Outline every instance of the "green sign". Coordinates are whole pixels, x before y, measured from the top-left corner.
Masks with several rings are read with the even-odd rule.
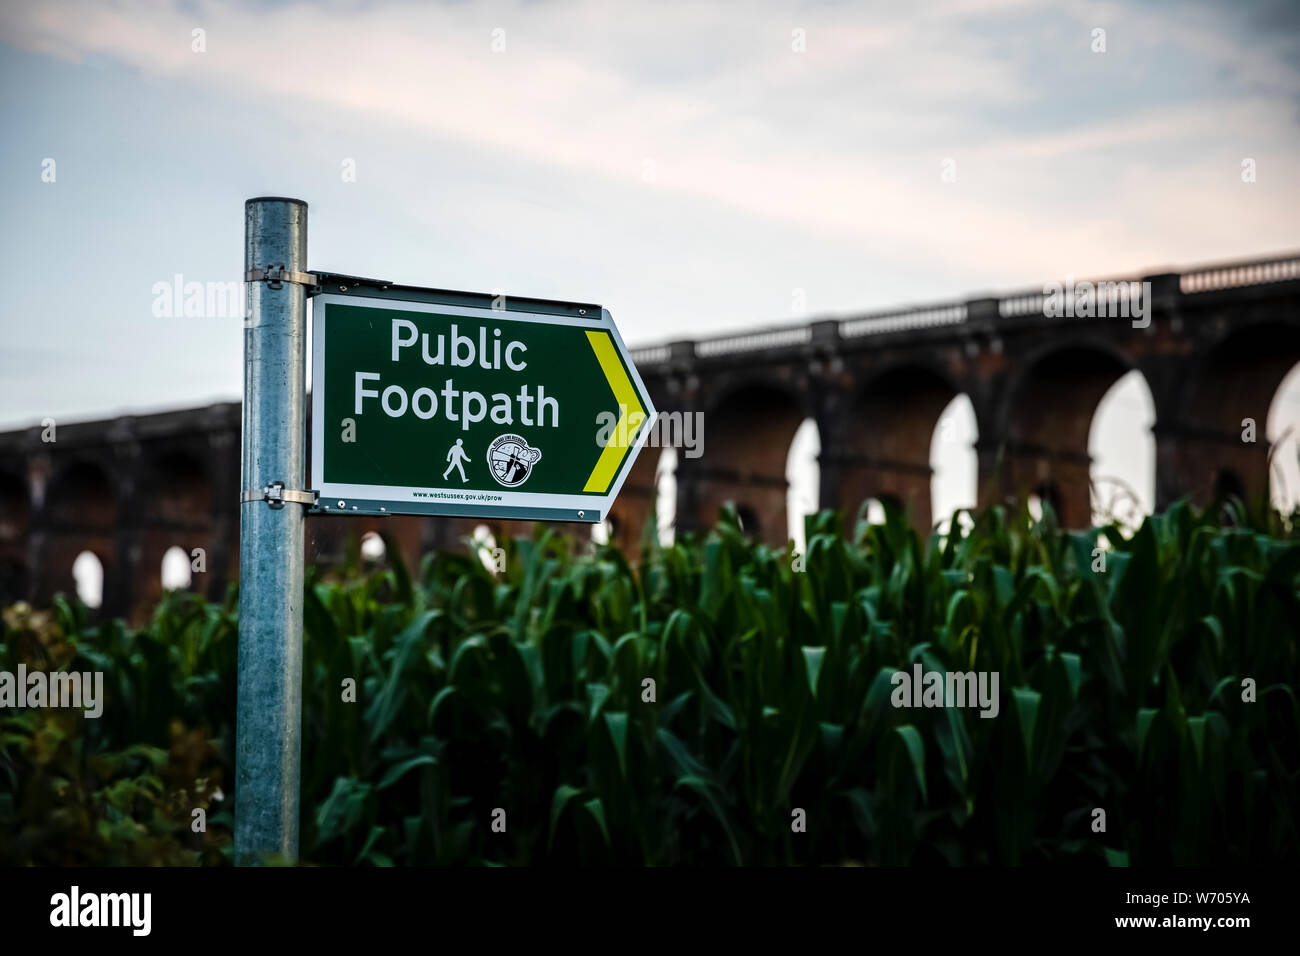
[[[467,304],[327,292],[313,297],[312,430],[312,483],[319,513],[419,514],[597,522],[605,518],[650,429],[655,411],[607,309],[532,301],[493,309],[490,297],[459,295]]]

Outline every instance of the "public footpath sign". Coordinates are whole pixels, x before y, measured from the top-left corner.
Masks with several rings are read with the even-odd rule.
[[[319,514],[416,514],[584,522],[604,521],[653,423],[655,411],[608,311],[594,305],[425,289],[307,269],[307,203],[293,198],[263,195],[245,202],[245,269],[244,378],[240,507],[240,569],[234,855],[237,866],[297,859],[299,844],[305,516]],[[313,300],[309,484],[303,473],[307,461],[306,356],[308,298]]]
[[[311,487],[319,496],[313,511],[323,514],[416,514],[599,523],[607,515],[650,430],[655,410],[608,311],[599,306],[411,288],[324,275],[312,299],[312,374]]]

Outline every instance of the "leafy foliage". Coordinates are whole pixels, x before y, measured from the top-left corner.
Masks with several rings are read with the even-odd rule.
[[[30,671],[103,671],[105,703],[101,717],[89,719],[78,709],[0,709],[0,863],[26,865],[179,865],[222,862],[231,816],[222,812],[222,761],[206,729],[209,719],[228,727],[233,723],[233,702],[220,681],[234,676],[236,624],[229,616],[191,596],[176,595],[159,608],[151,629],[129,634],[119,620],[88,627],[82,608],[57,599],[55,613],[36,612],[22,603],[6,610],[0,635],[0,669],[14,674],[21,663]],[[208,832],[192,831],[195,809],[207,813]]]
[[[1300,714],[1295,693],[1300,612],[1300,543],[1246,528],[1225,529],[1181,503],[1126,537],[1115,527],[1074,533],[993,507],[964,534],[921,539],[897,510],[846,535],[829,512],[808,519],[805,555],[752,544],[729,511],[711,532],[661,549],[648,540],[635,568],[613,548],[575,556],[569,539],[546,530],[508,544],[507,571],[495,575],[472,553],[428,556],[414,581],[402,565],[308,582],[305,604],[302,858],[326,864],[581,864],[987,863],[1203,864],[1296,859],[1300,854]],[[171,594],[146,630],[128,634],[118,621],[92,627],[60,601],[55,622],[11,609],[0,637],[0,669],[45,647],[47,666],[107,670],[110,699],[99,722],[48,710],[4,715],[0,752],[0,862],[216,862],[229,839],[230,799],[216,788],[232,777],[236,626],[231,610]],[[919,662],[928,671],[998,672],[999,716],[987,720],[975,708],[895,708],[890,676]],[[188,807],[212,804],[209,834],[190,833]],[[807,833],[791,832],[794,809],[806,811]],[[506,832],[493,832],[494,809],[505,810]],[[1106,811],[1106,832],[1092,831],[1096,808]],[[342,699],[347,678],[356,681],[356,703]]]

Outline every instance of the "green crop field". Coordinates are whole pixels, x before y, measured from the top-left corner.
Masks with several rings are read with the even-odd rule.
[[[415,574],[398,563],[309,578],[305,602],[301,849],[303,862],[328,865],[489,864],[1039,864],[1126,865],[1294,862],[1300,855],[1300,714],[1296,699],[1300,621],[1300,540],[1238,511],[1229,527],[1180,503],[1127,537],[1114,528],[1072,533],[995,508],[978,515],[966,536],[920,538],[898,512],[845,534],[830,513],[808,519],[806,555],[751,544],[728,512],[710,532],[628,558],[609,548],[575,554],[570,540],[548,532],[507,543],[506,571],[493,574],[474,553],[429,555]],[[233,596],[220,606],[177,592],[164,598],[148,627],[133,632],[116,620],[92,624],[83,607],[60,600],[46,612],[19,605],[4,611],[0,669],[103,671],[107,701],[98,720],[68,708],[0,711],[0,864],[228,864],[231,842],[237,629]],[[969,706],[896,707],[894,673],[996,673],[996,717]]]

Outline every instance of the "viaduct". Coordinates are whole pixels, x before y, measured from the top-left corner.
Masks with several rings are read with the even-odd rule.
[[[1070,282],[1059,295],[1039,289],[632,349],[634,360],[660,412],[701,413],[705,438],[701,457],[676,457],[676,529],[706,528],[724,503],[734,503],[750,533],[778,546],[786,541],[787,454],[797,427],[812,418],[821,436],[819,504],[854,515],[862,500],[894,498],[922,529],[941,516],[930,515],[930,444],[940,415],[955,396],[968,395],[976,415],[979,505],[1036,495],[1052,503],[1064,524],[1083,527],[1090,519],[1088,431],[1098,402],[1116,380],[1134,368],[1143,374],[1155,403],[1156,508],[1185,495],[1202,504],[1228,492],[1252,498],[1268,494],[1268,448],[1264,430],[1273,394],[1300,357],[1300,256],[1296,254],[1108,280],[1094,297]],[[240,405],[235,403],[58,426],[55,441],[44,441],[41,425],[0,434],[0,604],[22,598],[46,604],[56,591],[73,592],[72,561],[84,550],[97,555],[104,570],[103,613],[137,616],[161,595],[160,562],[168,548],[205,549],[207,570],[193,586],[218,599],[238,571]],[[321,562],[339,557],[349,535],[386,530],[412,563],[429,550],[456,546],[476,523],[467,519],[319,517],[307,520],[308,557]],[[656,499],[657,449],[646,448],[625,484],[609,524],[615,542],[634,550]],[[1244,419],[1257,422],[1257,442],[1242,441]]]

